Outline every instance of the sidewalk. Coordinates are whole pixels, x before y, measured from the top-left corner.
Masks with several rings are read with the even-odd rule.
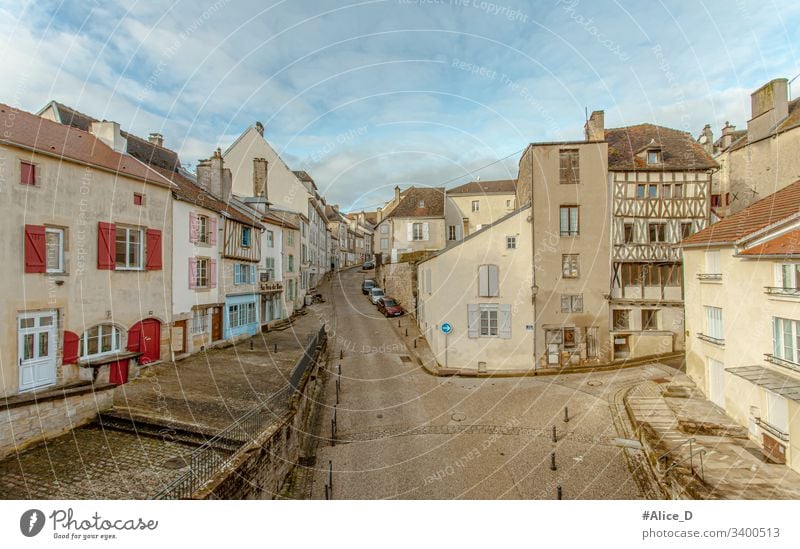
[[[710,401],[704,395],[685,374],[679,373],[671,377],[642,383],[630,390],[624,399],[627,412],[648,455],[649,461],[666,493],[676,499],[800,499],[800,475],[785,466],[767,462],[758,446],[749,440],[746,428],[740,426]],[[658,464],[658,458],[668,452],[668,457]],[[693,457],[690,459],[690,438]],[[702,467],[699,459],[702,452]]]

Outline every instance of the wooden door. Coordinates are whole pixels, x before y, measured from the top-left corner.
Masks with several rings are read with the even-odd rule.
[[[214,307],[212,314],[212,341],[217,341],[222,339],[221,312],[221,307]]]
[[[155,319],[146,319],[135,324],[128,332],[128,350],[142,353],[139,359],[141,364],[147,364],[160,360],[160,334],[161,326],[159,321]]]
[[[171,345],[172,351],[176,354],[182,354],[186,352],[187,348],[187,320],[181,320],[175,322],[171,331]]]

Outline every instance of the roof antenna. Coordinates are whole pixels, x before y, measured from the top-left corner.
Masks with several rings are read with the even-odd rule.
[[[478,177],[477,175],[475,181],[478,182],[480,181],[481,177],[479,174]]]

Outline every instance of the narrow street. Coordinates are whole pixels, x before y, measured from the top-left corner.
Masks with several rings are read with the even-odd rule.
[[[341,272],[331,286],[335,320],[330,328],[331,362],[320,432],[311,496],[316,499],[324,499],[331,463],[334,499],[394,498],[411,499],[555,499],[559,483],[564,499],[634,499],[654,497],[655,492],[636,465],[640,451],[625,448],[627,419],[619,411],[620,393],[626,388],[647,379],[657,379],[675,372],[669,365],[656,364],[613,372],[523,378],[481,379],[433,377],[418,364],[411,348],[407,349],[399,336],[397,320],[386,320],[359,290],[365,273],[353,270]],[[336,371],[341,364],[341,395],[336,411],[337,429],[335,442],[331,438],[331,421],[336,400]],[[556,453],[556,470],[551,470],[551,451]],[[557,428],[557,442],[552,442],[552,426]],[[564,407],[569,409],[569,422],[564,422]],[[405,316],[402,323],[413,321]]]

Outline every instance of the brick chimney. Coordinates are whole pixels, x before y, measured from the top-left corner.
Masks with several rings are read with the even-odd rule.
[[[159,133],[150,133],[148,139],[149,142],[159,147],[163,147],[163,135]]]
[[[768,136],[773,128],[788,115],[788,80],[780,77],[769,82],[751,94],[751,118],[747,124],[748,142],[752,143]]]
[[[268,162],[263,158],[253,158],[253,196],[267,198],[267,186]]]
[[[604,128],[604,113],[603,109],[598,111],[593,111],[585,125],[585,137],[587,141],[605,141]]]
[[[97,138],[118,153],[126,153],[127,149],[127,140],[121,136],[120,127],[119,123],[111,121],[96,121],[91,124],[90,132]]]
[[[224,167],[224,162],[219,147],[214,153],[211,158],[199,161],[197,168],[197,179],[199,184],[208,190],[208,192],[227,203],[230,201],[232,194],[232,175],[230,169]]]

